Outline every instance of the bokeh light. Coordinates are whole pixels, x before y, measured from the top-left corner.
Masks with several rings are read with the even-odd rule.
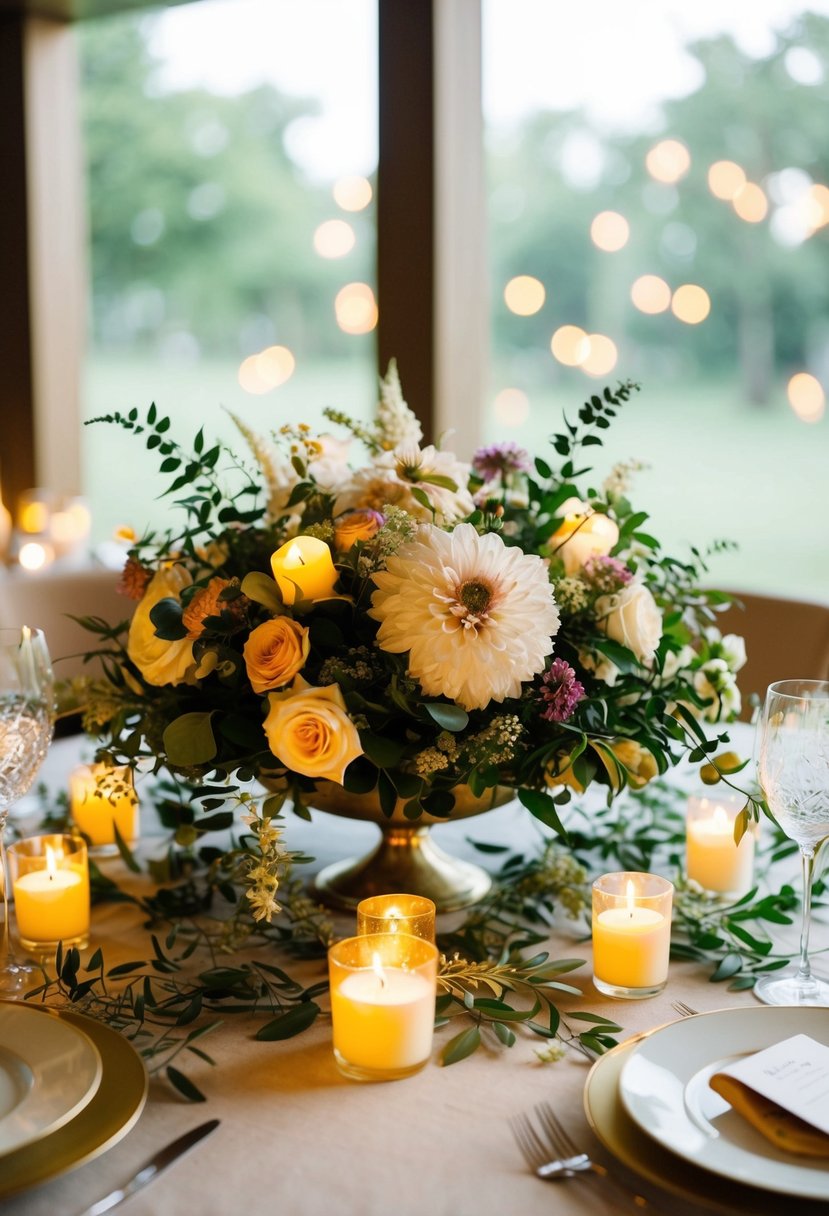
[[[676,183],[688,172],[691,162],[689,150],[684,144],[677,140],[668,139],[659,142],[651,148],[646,157],[646,167],[650,175],[657,181],[668,184]]]
[[[740,218],[749,223],[758,223],[764,220],[768,211],[768,201],[764,192],[760,186],[752,182],[746,182],[737,192],[731,200],[735,211]]]
[[[797,373],[790,378],[787,388],[787,394],[789,402],[793,411],[800,420],[813,423],[818,421],[823,417],[825,410],[825,394],[820,382],[813,376],[807,373]]]
[[[589,375],[599,377],[607,375],[616,365],[618,358],[618,351],[614,342],[604,334],[591,334],[588,336],[589,348],[587,355],[580,364],[583,371]]]
[[[630,228],[628,221],[619,213],[612,211],[603,211],[595,216],[591,225],[590,234],[594,244],[601,250],[607,252],[617,252],[625,246],[629,238]]]
[[[335,183],[333,189],[333,196],[336,203],[344,210],[350,212],[356,212],[365,209],[371,201],[373,196],[372,186],[364,176],[351,175],[339,178]]]
[[[274,388],[286,382],[291,376],[295,370],[296,362],[294,355],[287,347],[276,345],[267,348],[255,357],[255,370],[260,380],[270,388]]]
[[[518,388],[511,387],[501,390],[496,396],[493,403],[493,410],[496,419],[501,425],[516,427],[523,425],[529,419],[530,409],[530,403],[527,394]]]
[[[671,310],[677,318],[687,324],[693,325],[701,323],[709,315],[711,306],[709,294],[701,287],[694,284],[685,284],[676,289],[671,300]]]
[[[337,323],[345,333],[359,335],[371,332],[377,324],[378,312],[373,290],[369,285],[361,282],[354,282],[346,285],[338,293],[335,300],[335,312]]]
[[[724,160],[713,163],[708,169],[708,183],[710,191],[715,197],[724,201],[731,201],[744,185],[746,181],[745,171],[735,162]]]
[[[30,540],[22,545],[18,554],[18,559],[20,566],[27,571],[34,572],[44,568],[54,560],[54,551],[50,545]]]
[[[238,371],[238,381],[243,390],[256,396],[268,392],[272,386],[262,377],[258,369],[258,355],[252,355],[243,360]]]
[[[645,314],[653,315],[665,312],[671,305],[671,290],[667,282],[659,276],[653,275],[643,275],[636,279],[631,288],[631,299],[635,307]]]
[[[569,325],[565,325],[556,330],[551,339],[551,350],[553,355],[558,361],[566,366],[579,366],[586,359],[590,352],[590,341],[585,331],[580,327]]]
[[[536,278],[526,275],[520,275],[512,278],[506,285],[504,292],[504,300],[510,311],[521,316],[529,316],[538,312],[542,307],[546,298],[546,292],[542,283]]]
[[[352,250],[356,242],[356,236],[354,230],[350,224],[343,220],[334,219],[326,221],[320,224],[315,231],[313,241],[315,251],[322,257],[329,259],[336,259],[344,256]]]

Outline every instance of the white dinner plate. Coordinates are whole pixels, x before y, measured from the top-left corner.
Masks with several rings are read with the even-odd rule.
[[[649,1034],[633,1049],[620,1072],[619,1093],[623,1106],[634,1122],[660,1145],[697,1166],[734,1181],[794,1196],[829,1199],[829,1160],[799,1157],[782,1151],[768,1141],[707,1084],[714,1072],[746,1056],[802,1032],[829,1047],[829,1012],[821,1008],[760,1006],[723,1010],[684,1019]]]
[[[44,1017],[37,1008],[20,1003],[4,1002],[0,1004],[0,1157],[30,1144],[65,1124],[80,1112],[92,1099],[100,1083],[102,1072],[101,1056],[90,1038],[77,1027],[56,1017]]]

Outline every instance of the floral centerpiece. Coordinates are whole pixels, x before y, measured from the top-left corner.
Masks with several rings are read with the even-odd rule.
[[[741,708],[734,675],[746,657],[741,639],[718,632],[714,612],[728,597],[699,587],[705,561],[696,549],[684,560],[666,555],[627,496],[634,464],[615,464],[602,484],[590,489],[585,451],[599,447],[614,416],[636,387],[628,383],[591,397],[551,440],[556,462],[507,442],[480,449],[467,464],[446,448],[423,444],[420,424],[405,403],[393,363],[372,425],[359,425],[333,409],[325,414],[345,435],[314,435],[306,425],[286,424],[263,438],[235,420],[251,451],[245,461],[199,432],[189,452],[170,437],[170,422],[152,406],[142,422],[136,410],[103,418],[132,430],[159,453],[170,495],[184,513],[182,527],[135,542],[120,587],[137,602],[131,620],[118,629],[99,628],[105,678],[87,682],[85,726],[101,737],[101,757],[120,764],[151,757],[155,766],[218,790],[235,779],[263,778],[282,790],[256,823],[267,825],[286,797],[300,813],[316,804],[323,782],[378,802],[384,816],[451,818],[461,788],[480,798],[505,785],[516,792],[528,811],[558,831],[560,805],[596,784],[612,797],[627,787],[639,788],[687,754],[699,762],[714,752],[697,722],[727,720]]]

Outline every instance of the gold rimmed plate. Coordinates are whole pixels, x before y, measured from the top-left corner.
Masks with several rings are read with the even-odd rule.
[[[118,1031],[75,1012],[30,1006],[34,1017],[55,1018],[86,1035],[94,1045],[100,1057],[102,1068],[100,1083],[88,1104],[65,1125],[5,1157],[0,1165],[0,1200],[52,1179],[100,1155],[124,1137],[137,1121],[146,1102],[148,1086],[148,1077],[142,1060],[130,1043]]]
[[[702,1209],[718,1213],[752,1212],[752,1216],[779,1216],[783,1200],[780,1195],[728,1180],[693,1165],[663,1148],[641,1130],[626,1112],[619,1093],[619,1083],[623,1067],[637,1047],[654,1032],[650,1031],[633,1037],[600,1058],[593,1066],[585,1084],[584,1107],[588,1122],[603,1147],[626,1168],[658,1189],[695,1204]],[[797,1197],[797,1216],[826,1215],[825,1203]]]
[[[0,1007],[0,1158],[19,1150],[66,1124],[90,1102],[99,1085],[102,1073],[101,1057],[90,1038],[81,1030],[55,1016],[47,1018],[39,1016],[36,1009],[18,1002],[1,1002]]]

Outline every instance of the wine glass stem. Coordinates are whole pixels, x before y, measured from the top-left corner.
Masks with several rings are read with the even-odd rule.
[[[812,882],[815,855],[813,849],[801,847],[803,878],[802,919],[800,943],[800,962],[796,980],[803,982],[811,981],[811,972],[808,954],[810,926]]]
[[[6,811],[0,811],[0,879],[2,880],[3,922],[2,952],[0,956],[0,966],[14,962],[13,957],[10,928],[9,873],[8,860],[5,845],[5,835]]]

